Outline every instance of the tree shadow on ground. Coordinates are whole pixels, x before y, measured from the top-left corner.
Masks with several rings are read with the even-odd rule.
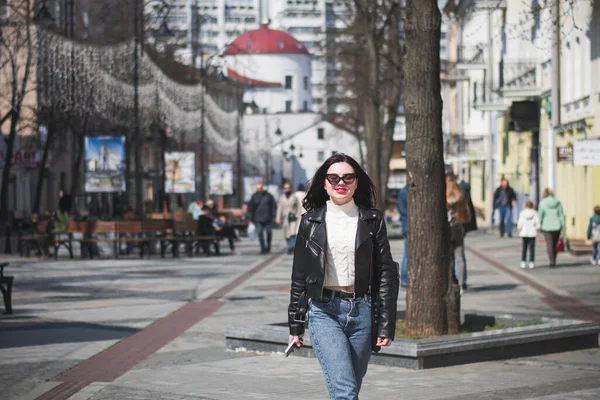
[[[0,325],[0,335],[2,339],[0,342],[0,349],[5,348],[10,348],[72,343],[91,342],[110,340],[120,340],[139,331],[139,329],[124,327],[111,326],[81,322],[46,321],[42,322],[21,322],[11,323],[9,327]]]
[[[513,290],[522,285],[514,284],[500,284],[498,285],[491,285],[470,287],[468,288],[468,292],[481,292],[496,291]]]

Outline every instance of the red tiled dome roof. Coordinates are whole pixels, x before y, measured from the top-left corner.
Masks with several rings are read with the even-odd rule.
[[[222,55],[255,54],[268,54],[272,53],[285,54],[310,54],[305,45],[298,41],[292,36],[286,32],[269,28],[268,25],[264,25],[261,29],[250,31],[243,34],[237,38],[228,46]]]

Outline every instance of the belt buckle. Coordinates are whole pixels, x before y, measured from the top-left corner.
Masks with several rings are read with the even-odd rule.
[[[296,322],[303,323],[307,321],[307,317],[306,314],[303,314],[295,313],[293,317],[293,321]]]

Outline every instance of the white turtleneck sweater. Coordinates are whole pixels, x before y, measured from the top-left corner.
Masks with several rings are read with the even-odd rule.
[[[338,290],[353,291],[355,280],[355,243],[359,212],[358,207],[352,199],[350,202],[340,206],[335,204],[330,201],[327,202],[326,219],[327,238],[328,242],[324,286],[334,290]]]

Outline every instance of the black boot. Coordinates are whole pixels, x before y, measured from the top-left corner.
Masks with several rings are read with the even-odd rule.
[[[271,249],[272,235],[272,233],[267,233],[267,247],[266,249],[267,253],[270,253]]]

